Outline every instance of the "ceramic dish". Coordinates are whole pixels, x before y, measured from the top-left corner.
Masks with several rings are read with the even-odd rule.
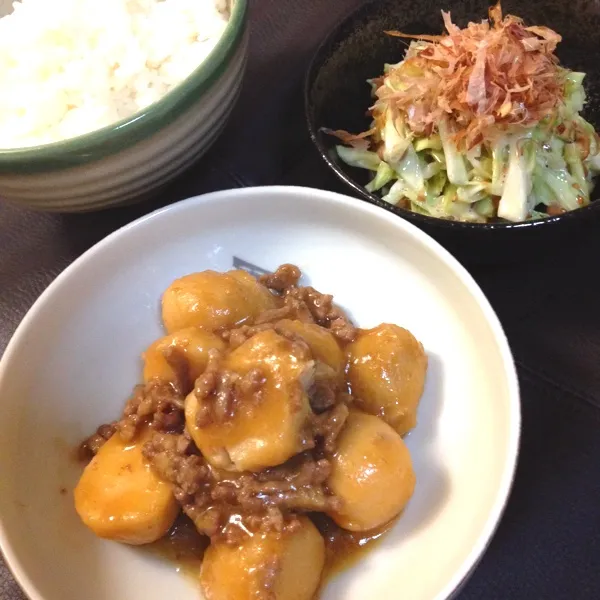
[[[88,211],[141,200],[155,193],[204,154],[222,131],[238,96],[245,68],[247,52],[247,0],[232,0],[230,20],[223,35],[207,58],[187,79],[141,113],[102,129],[68,140],[31,148],[12,150],[0,150],[0,197],[38,210],[69,212]],[[0,15],[7,14],[11,3],[0,2]]]
[[[0,545],[15,576],[31,600],[162,600],[166,597],[194,600],[200,597],[198,582],[177,572],[173,564],[137,548],[100,540],[81,524],[74,510],[72,492],[83,467],[73,460],[73,448],[99,424],[115,417],[141,373],[140,352],[161,333],[159,310],[161,293],[177,276],[204,269],[229,270],[237,258],[269,270],[284,262],[295,262],[312,285],[331,292],[361,327],[387,321],[405,326],[423,343],[429,357],[429,369],[416,428],[407,438],[417,477],[416,493],[399,521],[375,548],[348,570],[326,583],[322,599],[407,598],[414,600],[444,600],[449,598],[478,562],[496,528],[509,493],[517,459],[520,422],[518,382],[507,340],[489,303],[467,272],[438,244],[414,226],[388,212],[341,195],[312,189],[275,187],[225,191],[189,199],[137,221],[105,239],[68,267],[41,296],[16,332],[0,363]]]
[[[327,165],[358,197],[411,221],[434,237],[464,262],[488,262],[523,261],[535,255],[546,255],[557,249],[564,252],[563,242],[571,244],[585,232],[598,226],[600,204],[592,202],[589,206],[559,216],[519,223],[476,224],[444,220],[418,214],[389,204],[364,189],[369,177],[368,171],[347,167],[337,156],[333,148],[337,140],[321,132],[322,127],[359,132],[368,129],[369,123],[366,110],[371,104],[370,89],[365,80],[380,75],[384,64],[402,60],[408,42],[384,34],[384,30],[400,30],[407,33],[441,33],[443,26],[440,10],[449,10],[455,23],[463,28],[469,21],[480,21],[486,17],[491,0],[476,0],[466,3],[461,0],[446,0],[441,3],[428,1],[416,3],[405,0],[382,0],[365,4],[333,30],[317,51],[307,73],[305,83],[305,104],[308,127],[314,144]],[[585,86],[589,101],[582,113],[596,128],[600,129],[600,68],[597,61],[597,33],[600,26],[600,4],[586,1],[566,3],[555,0],[541,0],[527,4],[509,0],[502,2],[503,12],[515,14],[532,23],[549,26],[564,37],[558,48],[559,58],[566,67],[586,73]],[[600,192],[598,184],[591,198],[598,199]]]

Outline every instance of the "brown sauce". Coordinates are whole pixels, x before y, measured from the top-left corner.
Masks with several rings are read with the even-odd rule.
[[[326,547],[326,562],[322,580],[321,589],[333,577],[342,571],[352,566],[368,553],[393,525],[393,522],[379,529],[366,533],[356,533],[344,530],[339,527],[328,517],[321,513],[312,513],[310,517],[321,533],[325,541]],[[209,538],[198,533],[191,520],[182,514],[165,537],[142,548],[172,563],[178,571],[197,580],[203,555],[209,544]]]
[[[334,521],[322,513],[310,514],[312,520],[321,533],[326,543],[326,562],[321,586],[326,585],[327,581],[344,570],[351,567],[368,553],[394,524],[393,522],[375,530],[367,532],[353,532],[345,530],[336,525]]]
[[[209,544],[209,539],[198,532],[189,518],[182,514],[177,519],[168,534],[159,540],[142,548],[169,561],[175,566],[176,570],[197,579],[199,574],[201,562],[205,551]]]

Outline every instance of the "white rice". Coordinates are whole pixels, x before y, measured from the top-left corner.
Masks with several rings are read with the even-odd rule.
[[[92,131],[130,116],[158,100],[190,74],[209,54],[224,31],[229,17],[227,0],[23,0],[14,3],[14,12],[0,19],[0,149],[15,148],[55,142]]]

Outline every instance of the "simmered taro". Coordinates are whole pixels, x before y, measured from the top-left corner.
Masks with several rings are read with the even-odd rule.
[[[167,334],[145,350],[143,374],[118,420],[101,427],[82,444],[82,454],[90,459],[75,490],[75,506],[83,522],[100,537],[135,545],[149,544],[161,538],[171,540],[182,519],[208,543],[193,542],[198,549],[208,545],[199,574],[200,584],[207,599],[309,600],[315,597],[326,567],[342,542],[345,548],[360,537],[360,545],[379,536],[404,509],[414,492],[415,480],[410,454],[401,436],[414,426],[428,361],[422,346],[407,330],[386,323],[370,330],[358,330],[330,296],[300,285],[301,271],[293,265],[283,265],[274,273],[258,280],[243,271],[194,273],[176,280],[163,295],[163,320]]]

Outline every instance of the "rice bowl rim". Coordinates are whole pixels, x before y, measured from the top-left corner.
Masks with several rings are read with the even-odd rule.
[[[150,137],[157,131],[172,123],[177,117],[198,102],[200,98],[226,70],[231,59],[241,44],[247,21],[248,0],[233,0],[229,20],[217,43],[203,61],[187,77],[154,103],[128,117],[103,127],[81,135],[51,143],[20,148],[4,149],[0,148],[0,173],[30,173],[56,170],[83,165],[114,154]]]

